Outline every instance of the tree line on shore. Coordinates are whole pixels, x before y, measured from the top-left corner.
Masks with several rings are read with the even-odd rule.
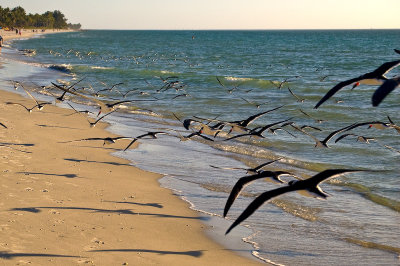
[[[62,12],[58,10],[52,11],[48,11],[42,14],[27,14],[25,10],[20,6],[16,7],[12,9],[8,8],[9,7],[4,8],[0,6],[0,27],[5,28],[13,29],[14,28],[18,28],[57,29],[81,29],[81,23],[75,24],[67,23],[67,20]]]

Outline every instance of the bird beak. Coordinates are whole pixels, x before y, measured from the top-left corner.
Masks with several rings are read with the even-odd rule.
[[[353,89],[361,84],[358,82],[357,82],[353,85],[352,89]]]

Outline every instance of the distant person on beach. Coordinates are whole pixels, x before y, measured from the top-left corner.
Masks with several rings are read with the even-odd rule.
[[[16,29],[16,35],[18,35],[18,29]]]
[[[3,44],[3,38],[0,34],[0,51],[1,53],[1,48]]]

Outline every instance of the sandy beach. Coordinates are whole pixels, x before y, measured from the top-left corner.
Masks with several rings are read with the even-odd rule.
[[[189,209],[189,204],[181,199],[168,189],[160,187],[158,180],[160,175],[144,171],[132,166],[130,162],[110,155],[110,153],[125,147],[129,140],[124,140],[104,147],[102,141],[81,141],[65,143],[69,141],[95,137],[104,137],[115,136],[105,130],[108,124],[100,123],[94,128],[90,128],[85,117],[76,114],[70,115],[74,111],[47,104],[42,111],[35,110],[29,114],[22,106],[5,104],[9,102],[19,103],[27,106],[35,105],[32,100],[11,92],[0,90],[0,120],[7,128],[0,128],[0,147],[2,151],[2,177],[0,195],[0,265],[78,265],[82,264],[99,265],[151,265],[155,264],[168,265],[216,265],[251,265],[259,262],[241,256],[212,241],[205,233],[207,226],[202,223],[197,212]],[[5,40],[20,36],[2,35]],[[20,37],[29,37],[32,33],[26,32]]]
[[[29,106],[33,101],[10,92],[0,91],[1,99],[0,107],[1,111],[0,121],[7,126],[0,131],[2,155],[1,209],[0,224],[1,237],[0,244],[0,265],[26,264],[47,265],[73,265],[83,263],[98,265],[139,265],[159,264],[166,265],[201,265],[218,263],[218,265],[248,265],[257,263],[225,249],[207,238],[204,233],[205,227],[199,220],[196,212],[189,209],[189,205],[177,197],[169,190],[160,187],[158,181],[159,175],[143,171],[132,166],[126,161],[109,155],[110,152],[123,148],[127,144],[128,140],[105,146],[99,141],[63,142],[93,137],[114,136],[105,131],[107,124],[103,123],[93,128],[89,128],[85,118],[76,114],[68,116],[73,111],[53,106],[47,106],[41,111],[28,112],[20,106],[4,104],[8,102],[16,102]]]
[[[37,31],[34,32],[30,29],[24,29],[21,31],[21,35],[16,33],[15,31],[6,31],[2,29],[0,31],[0,35],[3,37],[4,41],[8,41],[13,39],[24,38],[29,38],[35,35],[40,34],[50,34],[54,33],[69,32],[74,30],[46,30],[45,32]]]

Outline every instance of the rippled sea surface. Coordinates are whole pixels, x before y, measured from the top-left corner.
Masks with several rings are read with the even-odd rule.
[[[321,140],[335,130],[357,122],[381,121],[387,123],[389,116],[394,123],[400,123],[399,111],[400,89],[393,91],[378,108],[371,105],[371,97],[377,86],[361,85],[352,90],[351,86],[344,88],[317,109],[312,109],[320,98],[338,82],[372,71],[385,62],[400,59],[393,49],[400,49],[400,30],[306,31],[97,31],[96,30],[47,35],[11,43],[11,48],[17,50],[12,58],[46,70],[67,74],[62,79],[73,82],[84,78],[75,88],[85,88],[82,93],[95,95],[104,100],[136,100],[122,105],[121,110],[107,117],[112,131],[125,136],[137,136],[150,131],[166,131],[173,135],[187,135],[200,128],[194,123],[190,131],[185,130],[173,113],[181,120],[197,117],[227,121],[241,120],[257,113],[283,106],[255,120],[249,127],[255,127],[289,119],[299,126],[308,125],[319,129],[306,129],[308,133]],[[246,175],[246,171],[221,169],[210,167],[251,167],[278,158],[282,159],[266,167],[265,170],[285,170],[305,178],[330,168],[370,169],[383,171],[348,174],[320,185],[331,196],[325,201],[293,193],[289,193],[264,205],[244,223],[256,233],[246,239],[254,245],[254,255],[268,262],[290,265],[334,265],[369,264],[391,265],[400,264],[400,176],[399,172],[400,152],[400,134],[392,128],[381,129],[371,128],[366,125],[350,132],[356,135],[373,138],[369,143],[361,142],[354,136],[349,136],[336,143],[334,137],[328,144],[331,148],[317,148],[313,138],[291,128],[264,133],[265,138],[252,138],[246,137],[225,141],[227,130],[221,133],[213,142],[196,137],[189,141],[170,136],[161,136],[157,139],[143,139],[138,149],[118,152],[118,156],[130,159],[138,167],[167,175],[161,181],[162,185],[174,189],[193,204],[194,208],[216,216],[221,216],[228,194],[239,177]],[[281,186],[267,180],[259,180],[246,187],[229,212],[228,219],[234,220],[259,193]],[[49,85],[52,77],[34,76],[21,77],[20,81],[35,85]],[[388,78],[400,74],[399,68],[387,73]],[[36,52],[26,54],[22,49],[31,49]],[[112,90],[104,90],[119,82]],[[173,87],[167,85],[175,80]]]

